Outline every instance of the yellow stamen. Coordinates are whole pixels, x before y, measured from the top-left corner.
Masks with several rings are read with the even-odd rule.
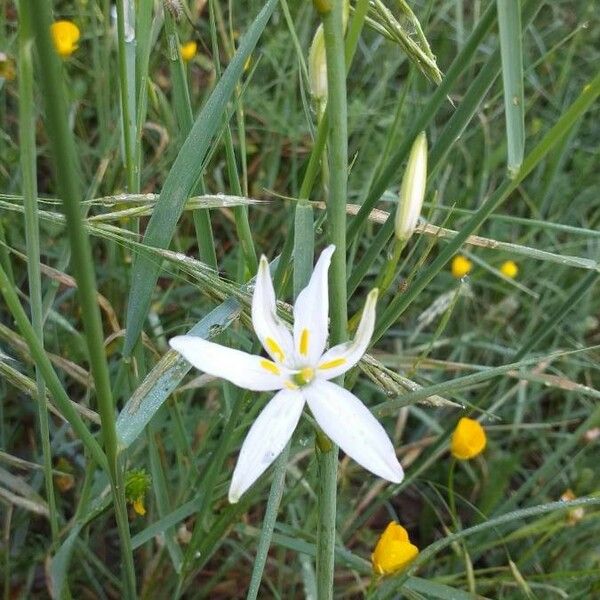
[[[266,337],[265,342],[267,348],[272,354],[276,355],[277,360],[283,362],[285,358],[285,355],[279,344],[271,337]]]
[[[266,359],[262,359],[260,362],[260,366],[267,371],[268,371],[275,375],[280,375],[280,371],[276,364],[272,361]]]
[[[299,386],[306,385],[312,381],[314,377],[314,369],[310,367],[303,368],[293,375],[293,381]]]
[[[338,358],[323,363],[318,366],[319,369],[324,370],[331,369],[342,365],[346,363],[347,362],[345,358]]]
[[[305,329],[302,330],[300,340],[300,354],[304,356],[306,356],[308,353],[309,334],[309,330],[305,328]]]
[[[294,383],[293,382],[288,380],[289,381],[285,381],[284,386],[289,390],[296,390],[300,387]]]

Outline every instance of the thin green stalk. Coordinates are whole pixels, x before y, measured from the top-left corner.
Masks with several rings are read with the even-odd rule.
[[[173,81],[173,100],[181,132],[186,138],[193,126],[193,115],[186,73],[179,48],[179,41],[173,17],[167,10],[165,16],[165,30],[170,53],[171,76]],[[218,268],[214,240],[209,211],[200,209],[193,211],[193,218],[199,250],[200,259],[216,271]],[[204,194],[204,186],[202,176],[197,186],[199,192]]]
[[[18,78],[19,88],[19,135],[24,211],[26,242],[28,260],[27,264],[32,326],[43,347],[43,320],[40,257],[39,224],[37,210],[36,154],[35,133],[35,115],[33,95],[33,59],[32,55],[33,39],[29,21],[21,20],[19,30],[19,59],[18,64],[19,74]],[[52,476],[52,455],[51,450],[48,412],[46,404],[46,390],[40,369],[36,366],[37,405],[39,428],[43,459],[46,497],[48,503],[51,532],[53,543],[58,540],[58,516]]]
[[[347,340],[346,256],[346,208],[348,159],[347,136],[346,75],[343,23],[343,0],[333,0],[330,10],[321,14],[323,24],[326,55],[328,88],[328,127],[327,146],[329,178],[329,195],[327,204],[328,236],[330,242],[336,246],[331,265],[330,310],[331,325],[330,332],[331,343],[336,344]],[[337,476],[338,450],[333,443],[329,451],[317,453],[319,465],[317,552],[317,592],[320,600],[333,599],[333,585],[335,549]]]
[[[76,280],[91,368],[102,427],[102,434],[115,507],[115,513],[121,545],[126,598],[136,598],[135,573],[122,475],[119,462],[114,408],[104,346],[104,336],[97,297],[94,267],[88,235],[82,221],[76,150],[67,120],[67,108],[60,63],[50,39],[50,29],[51,17],[48,4],[25,0],[22,16],[33,26],[40,65],[39,75],[46,108],[46,123],[56,169],[58,189],[62,199]]]
[[[497,7],[500,37],[506,130],[507,150],[507,165],[509,176],[517,173],[521,166],[523,159],[525,145],[524,98],[522,44],[521,5],[520,0],[496,0]]]
[[[327,139],[328,127],[328,112],[326,108],[318,124],[316,136],[299,192],[300,200],[309,198],[311,191],[319,173],[321,160]],[[345,46],[346,73],[348,73],[352,63],[368,10],[369,0],[358,0],[355,7],[354,14],[347,32]],[[275,290],[281,290],[285,279],[286,271],[289,267],[294,241],[293,235],[287,235],[281,253],[281,257],[274,278]]]
[[[402,252],[406,244],[406,240],[401,240],[395,237],[391,245],[393,246],[389,257],[381,273],[379,280],[376,285],[379,289],[381,298],[385,294],[397,273],[398,262],[399,262]]]
[[[273,535],[277,514],[283,493],[285,481],[285,475],[290,452],[291,440],[285,447],[275,463],[272,483],[263,521],[247,597],[247,600],[256,600]],[[312,269],[314,254],[313,208],[307,201],[302,201],[296,205],[295,213],[294,240],[294,298],[296,298],[309,281]]]
[[[116,4],[117,16],[117,30],[119,77],[124,152],[128,186],[130,192],[137,192],[138,180],[135,158],[135,74],[131,78],[131,70],[135,71],[135,54],[132,61],[128,63],[129,45],[133,41],[135,51],[135,36],[133,11],[130,5],[131,0],[117,0]],[[128,39],[133,36],[132,40]]]
[[[237,235],[239,239],[244,260],[247,267],[252,275],[256,274],[258,263],[250,226],[248,218],[248,211],[247,207],[239,206],[233,209]],[[229,182],[235,195],[242,196],[242,190],[237,169],[237,164],[231,131],[228,120],[228,113],[225,109],[224,114],[225,121],[224,128],[224,136]],[[211,39],[217,77],[221,77],[218,42],[216,35],[215,14],[216,7],[214,1],[209,2],[211,26]]]

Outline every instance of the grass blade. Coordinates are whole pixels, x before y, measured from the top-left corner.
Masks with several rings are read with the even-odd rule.
[[[510,177],[514,177],[520,168],[523,160],[525,143],[523,66],[522,47],[522,37],[520,0],[497,0],[497,6],[500,35],[500,48],[501,52],[506,128],[508,162],[507,166]]]

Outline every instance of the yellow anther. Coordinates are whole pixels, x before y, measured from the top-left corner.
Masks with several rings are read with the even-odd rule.
[[[304,356],[308,354],[309,335],[310,331],[306,328],[302,330],[300,338],[300,354]]]
[[[265,340],[265,343],[269,352],[276,356],[277,361],[283,362],[285,358],[285,355],[279,344],[271,337],[267,337]]]
[[[300,370],[293,375],[292,379],[298,386],[302,386],[306,385],[311,382],[314,378],[314,369],[310,367],[305,367]]]
[[[267,371],[275,375],[280,375],[280,371],[276,364],[272,361],[266,359],[262,359],[260,362],[260,366]]]
[[[289,390],[296,390],[300,387],[294,383],[293,382],[288,380],[284,382],[284,386]]]
[[[345,358],[338,358],[323,363],[318,366],[319,369],[324,370],[331,369],[342,365],[346,363],[347,362]]]

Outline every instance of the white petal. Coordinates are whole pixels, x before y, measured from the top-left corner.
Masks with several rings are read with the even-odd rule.
[[[318,424],[329,437],[347,454],[365,468],[378,476],[398,484],[404,477],[403,469],[398,461],[391,441],[381,425],[363,403],[350,392],[331,382],[322,380],[316,380],[302,390]]]
[[[375,311],[378,293],[377,288],[374,288],[368,295],[358,328],[353,341],[340,344],[331,348],[320,358],[317,369],[317,377],[324,379],[331,379],[336,377],[353,367],[360,359],[366,351],[373,333],[375,322]]]
[[[236,503],[244,492],[251,486],[270,465],[281,452],[290,438],[300,418],[305,401],[300,391],[282,390],[273,397],[262,411],[251,427],[243,443],[233,475],[229,491],[229,499],[230,503]]]
[[[205,340],[197,336],[184,335],[172,338],[169,342],[170,346],[182,355],[195,367],[208,374],[225,379],[242,388],[257,391],[265,391],[281,389],[289,375],[287,370],[265,358],[229,348]]]
[[[267,259],[263,256],[260,261],[252,302],[252,320],[255,331],[264,348],[275,361],[282,363],[293,359],[293,340],[290,332],[276,314],[276,298],[271,278]]]
[[[328,312],[329,308],[328,295],[328,271],[335,246],[329,245],[320,255],[308,285],[300,292],[294,306],[294,343],[299,360],[309,365],[314,365],[324,350],[328,335]]]

